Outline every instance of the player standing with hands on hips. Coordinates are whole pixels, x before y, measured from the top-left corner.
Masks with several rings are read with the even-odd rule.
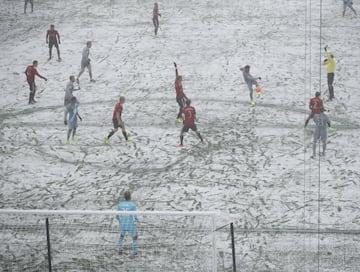
[[[61,44],[60,37],[60,36],[57,30],[55,30],[54,25],[50,25],[50,29],[47,31],[46,38],[46,42],[49,46],[49,61],[52,57],[52,47],[55,46],[57,50],[58,60],[59,61],[61,61],[60,55],[59,44]]]
[[[127,233],[133,239],[132,246],[132,254],[130,258],[134,258],[137,254],[137,243],[138,237],[137,228],[135,222],[139,221],[136,215],[117,215],[116,218],[119,222],[120,228],[120,237],[119,237],[117,250],[119,255],[123,255],[123,241]],[[136,211],[137,209],[136,205],[131,201],[131,195],[129,191],[124,192],[125,201],[119,203],[117,207],[117,211]]]

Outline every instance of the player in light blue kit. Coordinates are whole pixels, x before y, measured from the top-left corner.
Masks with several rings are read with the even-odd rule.
[[[128,233],[130,237],[132,237],[133,241],[132,246],[132,253],[131,257],[134,258],[136,254],[137,256],[137,242],[138,236],[135,221],[139,221],[138,220],[137,216],[133,215],[117,215],[116,217],[120,224],[120,236],[118,242],[118,253],[120,256],[123,252],[123,241],[125,237],[126,234]],[[118,212],[119,211],[135,211],[137,210],[136,205],[132,202],[131,201],[131,195],[129,191],[124,192],[125,201],[120,202],[117,207]]]
[[[85,70],[85,68],[87,68],[89,73],[90,81],[91,82],[95,82],[92,77],[92,70],[90,62],[91,62],[90,57],[89,59],[90,51],[91,46],[92,48],[92,43],[93,42],[89,41],[86,43],[86,47],[83,49],[82,56],[81,65],[81,69],[78,75],[77,80],[78,85],[79,83],[79,79],[82,74]]]
[[[320,138],[323,144],[323,150],[320,154],[320,156],[325,156],[326,149],[327,143],[327,127],[331,128],[331,124],[330,120],[327,115],[324,114],[325,109],[323,108],[325,107],[321,107],[320,110],[320,114],[315,114],[313,118],[316,125],[315,132],[314,130],[313,147],[313,155],[310,157],[313,158],[316,156],[316,143]]]
[[[77,141],[76,137],[75,136],[78,124],[77,119],[79,118],[82,122],[82,119],[78,112],[78,108],[79,104],[75,96],[72,96],[69,103],[65,106],[64,117],[64,124],[68,126],[67,139],[66,144],[70,144],[70,137],[72,132],[72,139],[73,141]]]
[[[255,77],[250,74],[250,67],[251,66],[247,65],[239,69],[242,71],[244,79],[247,85],[250,92],[250,104],[253,106],[255,106],[255,102],[253,98],[253,85],[256,85],[254,86],[259,87],[257,80],[261,80],[261,77]]]

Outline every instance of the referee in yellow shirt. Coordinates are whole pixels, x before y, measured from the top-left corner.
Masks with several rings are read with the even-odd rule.
[[[325,46],[325,52],[326,58],[323,62],[323,65],[327,65],[327,76],[329,95],[329,99],[330,101],[334,99],[334,90],[333,85],[334,77],[334,73],[336,65],[335,61],[334,60],[334,56],[327,51],[327,46]]]

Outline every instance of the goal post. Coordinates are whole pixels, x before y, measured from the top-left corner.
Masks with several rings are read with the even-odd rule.
[[[0,270],[5,271],[50,271],[48,266],[52,264],[52,271],[117,271],[121,270],[138,271],[217,271],[217,255],[215,227],[216,217],[216,212],[125,211],[119,211],[107,210],[103,211],[81,210],[28,210],[2,209],[0,213]],[[120,233],[119,221],[115,219],[117,215],[135,215],[140,219],[137,224],[138,236],[138,255],[132,260],[131,251],[132,240],[130,236],[125,237],[123,254],[118,256],[116,248]],[[49,236],[47,240],[46,221],[48,221]],[[49,262],[48,252],[51,247],[51,262]],[[51,246],[47,244],[49,239],[51,242]]]

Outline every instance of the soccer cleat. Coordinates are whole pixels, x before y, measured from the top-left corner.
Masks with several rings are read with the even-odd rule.
[[[179,144],[178,147],[183,148],[185,146],[183,144]]]
[[[91,83],[95,83],[96,81],[93,79],[90,80]]]
[[[77,142],[79,140],[77,138],[73,136],[71,139],[72,141]]]
[[[329,127],[328,129],[329,133],[331,133],[335,131],[336,129],[332,127]]]
[[[325,152],[321,152],[320,155],[321,156],[325,156]]]
[[[109,144],[109,139],[110,138],[106,137],[104,139],[104,144],[107,145]]]
[[[133,141],[133,138],[132,137],[128,137],[127,140],[127,142],[129,142]]]
[[[70,143],[70,141],[68,139],[66,142],[66,145],[69,145]]]
[[[256,102],[253,100],[250,102],[251,106],[255,106]]]
[[[154,38],[158,38],[158,35],[154,35]]]
[[[206,144],[205,140],[203,140],[202,139],[201,144]]]
[[[177,117],[176,122],[179,123],[183,122],[183,119],[182,118],[178,118]]]

